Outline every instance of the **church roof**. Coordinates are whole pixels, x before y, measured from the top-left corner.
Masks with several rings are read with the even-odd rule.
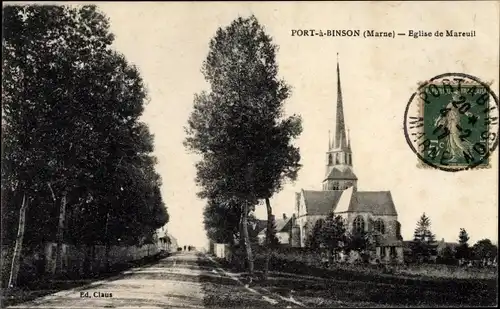
[[[309,215],[324,215],[332,211],[337,204],[342,194],[342,191],[321,191],[303,190],[306,212]]]
[[[376,191],[372,192],[366,191],[360,191],[352,193],[352,198],[347,211],[350,212],[370,212],[376,215],[397,215],[390,191]],[[335,210],[343,193],[349,194],[350,190],[342,191],[337,191],[333,190],[329,191],[320,191],[302,190],[303,193],[307,215],[325,215]]]
[[[287,218],[285,219],[277,219],[276,222],[276,230],[279,232],[285,229],[290,222],[291,224],[291,218]]]
[[[357,176],[354,173],[351,166],[345,165],[335,165],[331,170],[325,180],[330,179],[340,179],[345,180],[343,179],[350,180],[357,180]]]
[[[351,203],[349,211],[358,212],[371,212],[377,215],[397,215],[394,203],[390,191],[357,191],[354,196],[355,202]]]

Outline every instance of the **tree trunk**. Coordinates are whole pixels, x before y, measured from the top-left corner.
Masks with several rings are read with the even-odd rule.
[[[264,267],[264,279],[267,280],[268,276],[269,269],[269,265],[271,254],[271,245],[272,245],[270,237],[271,237],[272,230],[273,226],[272,222],[273,218],[272,212],[272,208],[270,204],[269,198],[264,199],[266,203],[267,217],[267,222],[266,243],[266,251]]]
[[[253,277],[254,268],[254,264],[251,245],[248,230],[248,202],[244,200],[243,205],[243,211],[241,215],[242,230],[243,234],[247,260],[248,262],[248,269],[251,277],[252,275]]]
[[[22,204],[20,211],[19,218],[19,223],[17,236],[14,250],[12,260],[10,277],[8,287],[15,287],[17,284],[17,279],[20,266],[21,255],[22,249],[23,240],[25,228],[25,214],[28,203],[25,195],[23,195]]]
[[[243,210],[240,215],[239,229],[238,242],[238,249],[239,247],[238,253],[239,253],[237,257],[238,257],[236,261],[238,264],[238,269],[242,270],[246,268],[246,254],[242,256],[241,252],[244,252],[246,247],[245,246],[245,241],[243,227]]]
[[[91,274],[92,270],[92,263],[91,254],[92,256],[91,244],[85,244],[85,249],[84,260],[82,270],[80,274],[83,276]]]
[[[108,234],[109,216],[109,210],[106,217],[105,230],[105,270],[108,271],[109,271],[110,266],[109,259],[110,247],[110,243]]]
[[[61,200],[59,212],[59,218],[57,234],[57,239],[56,260],[56,264],[55,275],[58,275],[62,273],[63,263],[62,264],[63,256],[63,240],[65,223],[66,213],[66,191],[64,191]]]

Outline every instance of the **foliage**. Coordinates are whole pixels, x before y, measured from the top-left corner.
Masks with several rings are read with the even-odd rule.
[[[498,253],[498,248],[496,245],[492,244],[491,240],[487,239],[482,239],[477,242],[472,248],[474,255],[475,258],[483,260],[484,259],[493,259],[497,257]]]
[[[306,247],[308,247],[314,250],[317,250],[321,248],[322,240],[323,227],[325,224],[325,220],[323,219],[318,219],[315,223],[311,232],[307,237],[306,242]]]
[[[417,224],[414,234],[414,238],[411,243],[411,247],[412,253],[414,257],[422,259],[426,259],[437,254],[437,244],[435,240],[435,235],[431,233],[430,227],[431,225],[430,218],[425,215],[425,212],[420,218]]]
[[[272,228],[269,232],[266,228],[266,237],[268,240],[268,245],[272,248],[274,248],[278,246],[280,242],[277,236],[277,229],[275,217],[273,215],[272,222]]]
[[[471,258],[471,249],[468,244],[469,238],[468,234],[465,229],[461,228],[459,234],[459,244],[456,248],[455,257],[458,259],[466,259],[466,260]]]
[[[448,246],[446,246],[441,252],[439,257],[440,263],[451,265],[456,263],[455,255],[455,251],[452,247]]]
[[[361,231],[363,232],[358,232],[349,234],[347,237],[347,251],[352,250],[361,252],[362,251],[370,250],[374,249],[375,242],[375,238],[372,232],[371,232]]]
[[[282,179],[296,179],[300,156],[297,148],[291,145],[291,141],[301,133],[301,122],[298,116],[283,118],[283,103],[288,98],[290,91],[288,86],[276,77],[277,67],[275,60],[276,46],[271,43],[271,39],[253,16],[247,19],[239,18],[225,29],[219,28],[210,43],[210,50],[203,67],[204,76],[211,86],[211,93],[203,92],[195,97],[194,109],[188,122],[186,144],[188,148],[204,156],[203,161],[198,166],[200,183],[207,177],[210,171],[200,172],[208,169],[206,161],[216,164],[220,176],[231,174],[234,181],[222,178],[225,184],[223,189],[227,193],[239,195],[248,195],[249,191],[259,198],[270,197],[274,191],[281,189]],[[203,186],[210,185],[204,181]],[[222,161],[215,160],[224,157]]]
[[[329,213],[323,222],[318,224],[316,229],[313,229],[314,236],[320,247],[327,248],[332,253],[344,248],[347,242],[346,233],[346,227],[343,219],[341,216],[337,216],[333,213]]]
[[[222,201],[222,200],[209,199],[203,213],[204,217],[204,225],[207,233],[207,237],[217,243],[226,243],[233,244],[236,237],[239,237],[239,224],[241,213],[240,205],[233,200]]]
[[[2,91],[4,147],[2,154],[2,175],[3,209],[2,224],[7,232],[4,241],[12,239],[11,227],[15,224],[21,198],[25,193],[31,199],[26,222],[26,238],[34,242],[54,240],[59,212],[59,203],[63,196],[67,198],[67,227],[65,241],[80,243],[114,242],[124,240],[137,243],[143,240],[168,221],[168,216],[160,194],[161,179],[154,169],[157,160],[149,154],[153,151],[153,138],[146,126],[138,120],[147,100],[145,87],[137,69],[129,64],[122,55],[112,50],[113,35],[109,31],[109,20],[93,6],[78,7],[25,5],[4,7],[3,70],[5,74]]]

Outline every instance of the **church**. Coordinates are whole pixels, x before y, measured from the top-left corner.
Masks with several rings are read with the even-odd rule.
[[[294,216],[292,231],[292,246],[299,247],[305,247],[308,238],[317,220],[325,217],[332,212],[343,217],[349,232],[354,233],[363,231],[376,236],[376,247],[374,252],[375,258],[382,262],[394,261],[403,262],[403,245],[396,208],[390,191],[357,191],[358,178],[354,172],[350,139],[346,132],[344,118],[342,92],[341,88],[339,64],[337,61],[337,86],[336,121],[332,138],[329,137],[326,159],[325,176],[321,184],[323,190],[308,190],[304,189],[296,193]]]

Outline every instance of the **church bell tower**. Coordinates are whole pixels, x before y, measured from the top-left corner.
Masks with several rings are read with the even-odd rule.
[[[337,98],[335,124],[335,129],[333,133],[333,138],[329,138],[328,150],[326,154],[326,169],[325,178],[323,182],[323,190],[344,190],[352,186],[356,186],[357,178],[353,171],[352,164],[352,155],[350,141],[346,135],[343,107],[343,103],[340,78],[340,72],[338,58],[338,53],[337,55]]]

